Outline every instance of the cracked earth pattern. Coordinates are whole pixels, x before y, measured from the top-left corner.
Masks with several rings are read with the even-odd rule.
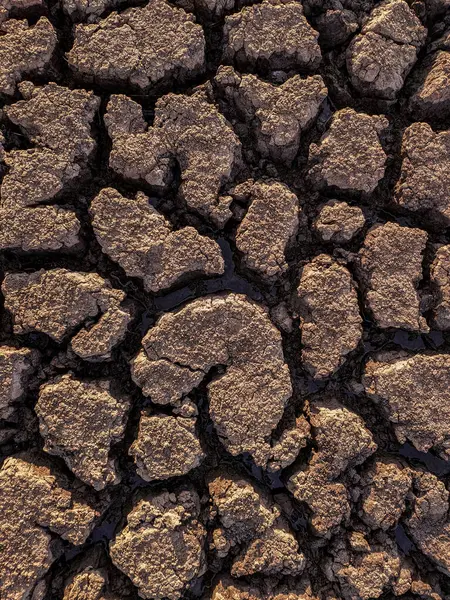
[[[0,0],[0,600],[449,600],[450,585],[450,0]]]

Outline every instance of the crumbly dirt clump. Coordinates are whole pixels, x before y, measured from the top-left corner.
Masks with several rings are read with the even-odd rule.
[[[373,116],[357,112],[352,109],[342,109],[334,114],[329,128],[323,136],[318,144],[311,144],[309,149],[310,169],[310,177],[314,184],[319,188],[329,187],[344,191],[348,190],[369,193],[373,192],[384,175],[385,169],[386,155],[380,143],[380,133],[389,126],[386,118],[381,116]]]
[[[238,67],[268,67],[273,70],[277,69],[304,68],[315,70],[321,62],[321,51],[317,42],[318,34],[309,24],[303,13],[302,4],[293,2],[280,0],[265,0],[260,4],[244,8],[239,12],[226,17],[224,28],[224,61],[234,61]],[[283,35],[278,35],[282,29]]]
[[[2,286],[6,308],[11,311],[14,321],[14,329],[16,333],[26,333],[34,331],[44,333],[60,343],[91,318],[91,328],[83,327],[71,338],[70,345],[75,353],[87,360],[105,360],[109,358],[114,347],[124,336],[131,318],[129,308],[121,306],[126,294],[114,288],[105,280],[95,273],[85,273],[73,272],[63,269],[43,270],[32,273],[11,273],[6,276]]]
[[[166,490],[148,496],[137,504],[127,516],[127,525],[110,545],[111,557],[116,566],[129,576],[138,589],[140,597],[147,598],[177,600],[182,594],[204,571],[204,528],[198,520],[200,505],[199,497],[195,491],[188,489],[181,489],[171,494]]]
[[[356,349],[361,337],[362,329],[355,283],[349,271],[329,256],[322,253],[302,269],[297,292],[300,304],[301,329],[303,349],[302,360],[305,367],[316,379],[329,376],[344,363],[346,355]]]
[[[240,295],[230,294],[223,296],[212,296],[193,301],[177,312],[164,314],[143,339],[143,348],[132,364],[133,378],[154,403],[175,405],[195,387],[199,385],[211,369],[219,365],[227,366],[225,372],[208,384],[209,410],[213,423],[228,451],[235,455],[245,452],[251,453],[258,464],[265,464],[271,455],[270,437],[281,418],[287,401],[291,397],[292,389],[287,366],[284,361],[280,334],[272,324],[266,312],[259,306]],[[259,419],[264,413],[264,420]]]
[[[120,480],[114,460],[109,457],[110,446],[123,437],[126,423],[126,416],[129,406],[126,400],[116,400],[109,392],[110,382],[106,381],[87,382],[77,379],[71,375],[64,375],[59,380],[45,385],[41,388],[35,410],[40,422],[40,431],[45,442],[44,449],[48,452],[62,457],[70,468],[81,480],[99,490],[110,484],[117,484]]]
[[[190,226],[173,232],[169,221],[154,208],[144,194],[138,193],[134,199],[128,199],[112,188],[106,188],[92,201],[90,209],[95,235],[105,253],[122,266],[128,275],[143,279],[145,287],[148,291],[157,292],[199,275],[217,275],[223,273],[224,263],[218,243],[204,236],[199,235],[196,229]]]
[[[132,8],[120,13],[112,13],[98,23],[76,25],[74,45],[67,56],[69,64],[77,76],[90,82],[116,84],[127,84],[147,91],[151,85],[169,81],[189,79],[203,70],[205,42],[201,26],[195,23],[194,17],[162,0],[151,0],[145,7]]]
[[[448,393],[449,357],[445,354],[424,354],[410,355],[395,352],[380,355],[366,364],[364,383],[367,393],[380,407],[394,425],[396,435],[400,442],[410,441],[418,450],[426,452],[433,447],[444,459],[448,459],[450,452],[449,405],[446,399]]]
[[[30,597],[34,588],[50,567],[62,549],[51,534],[55,534],[75,545],[81,545],[88,537],[98,513],[80,496],[70,491],[68,483],[55,474],[50,466],[41,460],[35,461],[32,456],[9,457],[3,464],[0,470],[0,541],[2,549],[0,561],[0,570],[2,585],[2,593],[12,600],[20,600]]]

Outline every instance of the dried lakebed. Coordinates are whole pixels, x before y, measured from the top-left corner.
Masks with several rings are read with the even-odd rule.
[[[447,600],[450,591],[450,3],[437,0],[0,0],[0,600]]]

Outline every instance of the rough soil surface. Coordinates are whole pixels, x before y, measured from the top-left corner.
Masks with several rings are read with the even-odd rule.
[[[297,292],[300,305],[301,330],[302,334],[302,363],[315,379],[327,377],[333,373],[344,363],[346,355],[356,349],[362,334],[362,322],[359,310],[356,286],[351,274],[346,267],[340,264],[330,256],[321,253],[302,269]]]
[[[425,320],[421,315],[420,299],[418,288],[423,276],[423,254],[425,250],[427,239],[427,233],[421,229],[402,227],[395,223],[374,226],[367,234],[358,257],[358,264],[367,305],[379,327],[385,328],[392,327],[415,331],[427,331],[428,327]]]
[[[63,458],[72,472],[84,482],[99,490],[110,484],[116,484],[120,481],[114,461],[108,457],[111,445],[123,438],[126,422],[126,417],[129,406],[125,400],[116,400],[109,392],[110,382],[106,380],[93,382],[82,381],[68,374],[55,381],[42,386],[35,409],[39,420],[40,431],[45,443],[43,450]]]
[[[366,115],[347,108],[336,112],[333,116],[330,126],[318,144],[311,144],[309,150],[310,169],[309,175],[314,185],[320,189],[325,187],[345,191],[373,192],[385,173],[386,156],[379,139],[380,133],[389,126],[386,117]]]
[[[450,600],[450,0],[0,0],[0,539],[0,600]]]

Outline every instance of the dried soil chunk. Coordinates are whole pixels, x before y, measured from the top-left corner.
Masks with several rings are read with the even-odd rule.
[[[373,192],[384,175],[385,169],[386,155],[381,145],[379,135],[388,125],[387,119],[382,116],[372,116],[362,113],[358,113],[352,109],[346,108],[336,112],[333,116],[329,129],[321,138],[319,145],[311,144],[309,157],[310,163],[310,175],[313,182],[319,189],[326,186],[337,188],[341,190],[350,190],[368,193]]]
[[[224,58],[226,62],[235,62],[238,68],[244,67],[269,69],[273,70],[278,69],[304,68],[310,70],[315,70],[321,62],[321,53],[318,41],[319,34],[310,26],[303,13],[302,5],[297,2],[278,0],[263,0],[262,3],[243,8],[240,12],[231,15],[225,18],[224,33],[224,41],[225,45]]]
[[[38,462],[27,456],[7,457],[0,470],[0,542],[2,550],[0,557],[0,577],[2,584],[2,594],[9,600],[27,600],[31,597],[34,587],[45,574],[58,555],[58,548],[51,533],[56,534],[76,545],[83,544],[92,529],[97,513],[85,500],[68,490],[66,482],[55,474],[45,462]]]
[[[420,313],[420,299],[418,293],[418,286],[422,278],[422,269],[423,255],[427,240],[427,233],[421,229],[404,227],[394,223],[389,222],[383,225],[377,225],[370,229],[365,239],[363,247],[360,251],[358,264],[367,303],[378,326],[383,328],[394,327],[415,331],[429,331],[426,322]]]
[[[76,575],[70,583],[65,587],[63,600],[116,600],[114,596],[104,594],[106,582],[105,576],[101,570],[88,568]]]
[[[427,31],[405,0],[385,0],[375,7],[360,34],[354,38],[347,51],[347,67],[350,74],[352,83],[361,93],[387,99],[394,99],[403,86],[406,77],[417,60],[417,52],[426,39]]]
[[[231,572],[233,576],[238,577],[261,573],[267,576],[289,575],[294,576],[301,574],[305,566],[305,557],[299,550],[298,543],[284,519],[278,519],[273,526],[266,530],[261,536],[250,542],[248,546],[237,558],[232,565]]]
[[[289,478],[288,487],[296,499],[306,503],[312,512],[311,526],[315,534],[328,537],[343,520],[347,520],[350,514],[348,495],[345,485],[335,480],[346,471],[364,462],[377,448],[369,431],[360,417],[333,399],[314,404],[311,408],[311,427],[317,450],[314,451],[307,467],[302,467]]]
[[[450,246],[446,245],[438,248],[433,262],[431,266],[431,281],[436,287],[436,304],[433,316],[433,325],[439,330],[450,330]]]
[[[29,26],[26,20],[7,20],[0,24],[0,93],[10,96],[14,94],[17,84],[25,75],[42,75],[50,62],[57,43],[57,38],[55,30],[47,18],[41,17],[35,25]]]
[[[419,76],[419,87],[410,100],[410,111],[415,120],[430,119],[434,120],[447,118],[450,113],[450,52],[443,50],[439,50],[426,57],[421,66]]]
[[[321,254],[303,268],[297,292],[301,304],[300,309],[302,340],[302,360],[305,367],[316,379],[330,376],[344,363],[346,355],[357,347],[362,335],[362,321],[359,310],[355,284],[349,271],[327,255]]]
[[[209,275],[223,274],[224,263],[218,243],[200,234],[192,227],[186,227],[173,232],[169,221],[150,204],[148,199],[143,193],[137,193],[135,199],[128,199],[112,188],[105,188],[92,201],[90,209],[94,232],[104,252],[121,265],[128,275],[143,279],[146,290],[157,292],[187,280],[198,274]]]
[[[14,411],[14,404],[22,399],[26,391],[28,381],[39,361],[39,353],[35,350],[31,350],[27,348],[17,348],[6,346],[0,346],[0,419],[7,419]]]
[[[353,534],[348,534],[347,539],[341,538],[335,541],[330,548],[333,558],[326,564],[326,572],[329,579],[339,582],[342,595],[347,600],[366,600],[379,598],[382,594],[393,586],[400,573],[400,559],[395,542],[386,536],[381,534],[378,541],[368,542],[361,533],[357,535],[359,544],[356,549],[352,548],[356,540],[352,540]]]
[[[1,188],[1,206],[11,208],[29,206],[52,199],[69,182],[78,176],[97,146],[91,134],[91,125],[101,100],[91,92],[77,89],[73,90],[50,83],[42,87],[35,87],[31,82],[23,82],[19,87],[25,99],[5,108],[8,118],[23,131],[35,148],[24,150],[13,150],[5,154],[5,163],[10,169],[3,180]]]
[[[216,511],[222,526],[221,534],[230,546],[244,543],[244,548],[234,561],[231,570],[232,575],[237,577],[259,573],[267,575],[298,575],[303,571],[305,564],[305,557],[299,550],[297,541],[284,518],[280,517],[280,512],[265,493],[251,482],[234,473],[222,472],[209,482],[209,491]]]
[[[216,74],[215,82],[228,102],[238,111],[254,133],[258,152],[278,162],[292,163],[298,151],[301,134],[313,124],[317,117],[322,104],[327,96],[327,89],[322,78],[318,75],[301,79],[299,75],[295,75],[279,86],[266,82],[253,75],[240,75],[231,67],[221,66]]]
[[[280,515],[280,511],[271,501],[267,495],[249,480],[235,473],[223,472],[216,475],[209,483],[209,492],[213,504],[223,528],[224,534],[228,539],[237,544],[247,543],[260,536],[273,525]]]
[[[311,586],[307,578],[289,580],[287,584],[282,585],[278,585],[276,580],[267,579],[262,582],[255,582],[250,584],[235,580],[226,576],[220,579],[216,584],[212,592],[212,600],[318,600],[312,593]]]
[[[230,196],[221,196],[222,187],[231,180],[241,165],[241,144],[229,123],[208,100],[207,95],[199,90],[191,96],[168,94],[156,102],[154,125],[148,129],[142,117],[142,111],[136,103],[123,96],[112,96],[108,106],[105,122],[113,144],[110,159],[111,168],[128,179],[135,181],[143,181],[157,188],[164,188],[168,180],[170,158],[176,159],[181,170],[181,180],[180,193],[189,208],[212,220],[221,227],[232,215],[229,206],[232,200]]]
[[[134,457],[137,467],[137,472],[145,481],[149,481],[183,475],[199,465],[205,457],[196,433],[196,418],[178,417],[166,415],[153,415],[142,413],[139,426],[139,430],[137,438],[130,448],[129,454]]]
[[[160,493],[150,494],[136,505],[128,515],[126,527],[110,545],[110,555],[115,565],[127,575],[137,587],[142,598],[177,600],[182,597],[185,592],[205,570],[204,564],[205,560],[203,548],[205,530],[198,520],[200,509],[200,502],[197,493],[189,488],[172,492],[163,489]]]
[[[265,182],[261,181],[252,185],[249,196],[251,204],[246,215],[238,228],[236,235],[236,248],[243,253],[243,262],[246,267],[257,272],[260,276],[269,281],[273,280],[286,272],[288,266],[285,259],[285,249],[297,232],[298,222],[299,204],[297,196],[285,185],[276,181]]]
[[[60,0],[62,8],[67,15],[74,21],[81,21],[96,22],[101,15],[108,9],[118,8],[122,4],[121,0]]]
[[[116,484],[120,481],[115,462],[109,455],[111,445],[120,440],[124,434],[128,402],[114,398],[109,391],[110,381],[82,381],[69,374],[51,383],[46,384],[41,387],[38,401],[35,409],[40,421],[40,432],[45,441],[44,451],[62,457],[74,474],[84,482],[99,490],[110,484]]]
[[[441,571],[450,577],[450,522],[448,518],[449,502],[449,493],[444,484],[435,476],[430,473],[418,472],[413,474],[413,481],[415,497],[412,515],[406,522],[409,533],[421,551],[432,560]]]
[[[109,282],[94,273],[71,272],[65,269],[42,270],[32,273],[11,273],[6,275],[2,288],[5,298],[5,306],[14,315],[14,331],[21,334],[35,331],[47,334],[58,343],[62,342],[64,338],[89,319],[98,319],[92,327],[82,329],[71,339],[71,346],[75,353],[87,360],[103,360],[110,357],[112,349],[124,336],[131,318],[129,309],[121,305],[125,296],[123,292],[112,288]]]
[[[0,208],[0,249],[16,249],[24,251],[52,251],[75,248],[80,242],[79,234],[80,224],[74,212],[55,206],[41,206],[34,208]]]
[[[235,455],[245,452],[251,453],[258,465],[265,465],[272,454],[270,442],[271,435],[281,418],[287,401],[292,393],[289,371],[284,361],[280,333],[270,321],[266,311],[242,295],[231,294],[205,297],[192,301],[176,312],[164,314],[143,339],[143,349],[134,361],[132,367],[133,379],[154,402],[161,404],[178,404],[181,398],[197,386],[214,366],[225,365],[227,370],[208,384],[209,411],[217,432],[229,452]]]
[[[340,202],[336,200],[331,200],[323,205],[314,223],[314,227],[319,234],[323,241],[330,241],[336,243],[344,243],[348,242],[364,227],[365,221],[364,214],[360,208],[355,206],[351,206],[345,202]]]
[[[434,216],[446,225],[450,224],[450,132],[446,131],[435,133],[427,123],[414,123],[405,130],[402,142],[402,154],[403,160],[400,178],[395,188],[395,200],[399,205],[412,211]]]
[[[403,353],[390,353],[381,355],[366,365],[365,376],[363,381],[366,391],[373,400],[378,403],[394,426],[396,435],[401,444],[408,440],[420,451],[426,452],[433,448],[445,459],[450,459],[450,400],[449,396],[450,358],[447,354],[417,355],[409,356]]]
[[[305,447],[309,439],[310,427],[306,418],[301,414],[295,421],[293,427],[285,429],[277,442],[273,445],[271,458],[268,464],[268,470],[273,472],[284,468],[294,462],[301,449]]]
[[[80,24],[75,27],[75,42],[67,56],[69,64],[76,75],[93,82],[110,84],[129,85],[145,90],[157,84],[172,81],[181,82],[200,73],[204,67],[205,38],[201,26],[195,23],[194,17],[183,10],[174,7],[164,0],[151,0],[144,7],[132,8],[120,13],[114,12],[97,24]]]
[[[412,482],[410,472],[394,459],[383,458],[375,461],[364,474],[361,483],[363,488],[362,499],[362,520],[373,529],[381,529],[386,530],[397,523],[405,509],[405,502],[406,496],[410,490]]]

